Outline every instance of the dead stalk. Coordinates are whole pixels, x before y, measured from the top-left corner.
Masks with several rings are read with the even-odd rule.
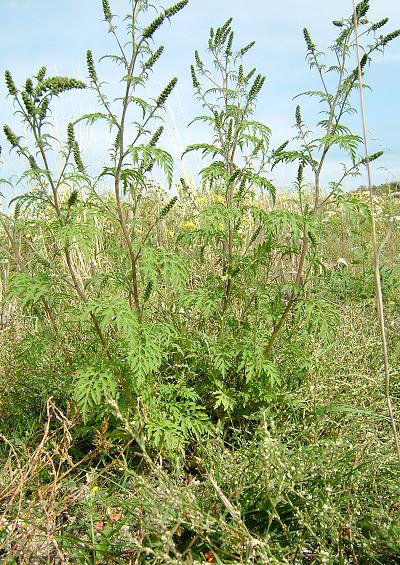
[[[360,51],[358,29],[358,22],[357,18],[355,0],[353,0],[353,13],[355,28],[356,51],[358,67],[358,77],[363,136],[365,155],[365,161],[367,170],[368,184],[370,199],[372,246],[373,250],[373,262],[375,283],[377,315],[380,331],[381,344],[384,369],[384,389],[389,417],[395,443],[397,458],[400,465],[400,444],[395,421],[390,393],[390,369],[385,325],[385,321],[383,299],[380,275],[380,250],[377,240],[376,225],[374,213],[374,203],[373,198],[371,169],[368,157],[369,154],[367,133],[366,116],[363,89],[362,71],[360,61]]]

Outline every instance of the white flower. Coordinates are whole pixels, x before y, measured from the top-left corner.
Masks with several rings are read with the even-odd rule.
[[[342,257],[339,257],[336,263],[336,268],[348,268],[348,264],[346,260]]]

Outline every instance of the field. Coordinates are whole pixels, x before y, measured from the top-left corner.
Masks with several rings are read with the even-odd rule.
[[[400,562],[400,450],[396,427],[400,411],[400,257],[400,195],[398,182],[344,191],[344,180],[365,173],[382,152],[367,155],[364,140],[347,125],[369,64],[400,32],[380,33],[388,20],[368,21],[369,2],[363,0],[348,19],[334,22],[339,35],[329,50],[339,64],[326,66],[307,29],[303,31],[308,62],[321,81],[321,91],[308,92],[326,112],[314,125],[304,124],[300,104],[294,108],[295,137],[274,149],[269,128],[255,119],[256,102],[266,79],[245,63],[253,44],[236,49],[231,20],[210,31],[208,54],[196,53],[190,75],[201,113],[198,118],[209,131],[205,141],[188,147],[185,153],[200,152],[204,166],[197,180],[175,179],[173,158],[162,146],[163,127],[157,120],[177,82],[172,78],[155,100],[145,100],[145,86],[163,51],[152,44],[158,28],[185,8],[187,0],[161,10],[152,21],[146,0],[131,1],[124,41],[107,0],[102,1],[104,20],[121,53],[111,59],[121,67],[121,99],[111,101],[91,52],[87,52],[88,83],[62,76],[48,76],[44,66],[19,89],[7,70],[6,85],[24,123],[3,126],[7,142],[27,167],[20,180],[27,186],[0,215],[1,308],[0,313],[0,561],[9,564],[202,564],[387,564]],[[51,108],[56,97],[89,87],[98,95],[99,110],[67,124],[62,139],[56,139]],[[102,125],[115,134],[105,165],[97,171],[83,160],[76,130]],[[330,151],[340,151],[346,163],[339,178],[322,187],[321,178]],[[273,168],[295,163],[298,172],[287,191],[278,191],[269,179]],[[164,185],[154,182],[154,170],[165,174]],[[364,48],[357,58],[357,40]]]

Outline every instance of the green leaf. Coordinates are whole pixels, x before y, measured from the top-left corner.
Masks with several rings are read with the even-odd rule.
[[[223,385],[223,383],[218,383],[218,389],[213,394],[215,397],[214,410],[221,406],[225,412],[231,412],[235,406],[235,402],[233,398],[229,394],[226,389]]]
[[[335,333],[340,320],[339,314],[335,305],[327,301],[320,298],[309,298],[306,300],[299,301],[296,307],[296,316],[297,322],[305,325],[309,333],[322,340],[328,339]]]
[[[109,119],[109,115],[99,112],[95,113],[91,113],[85,114],[78,119],[75,123],[77,123],[80,121],[85,121],[88,125],[93,125],[96,121],[104,119]]]
[[[91,420],[96,414],[97,409],[102,406],[105,406],[107,398],[118,399],[117,385],[111,372],[105,369],[93,367],[87,367],[77,370],[74,382],[74,397],[82,417],[84,424]]]
[[[331,405],[325,406],[317,407],[314,412],[315,414],[320,416],[331,413],[334,414],[336,413],[341,414],[358,414],[364,416],[372,416],[380,419],[384,419],[387,417],[372,411],[365,409],[358,408],[354,406],[348,405]]]
[[[203,155],[203,156],[210,155],[214,158],[217,155],[224,155],[224,153],[223,149],[213,145],[205,143],[199,143],[197,144],[193,144],[188,146],[182,154],[182,157],[186,154],[192,151],[194,151],[201,150]]]
[[[141,160],[141,165],[145,170],[147,166],[154,164],[158,166],[163,170],[167,177],[169,186],[172,186],[173,176],[173,171],[174,161],[172,156],[166,151],[152,145],[140,145],[129,148],[134,164],[138,164]]]
[[[329,147],[336,145],[347,152],[353,161],[355,161],[358,147],[363,141],[361,136],[352,134],[330,134],[320,138],[319,143],[320,149],[325,145]]]
[[[151,104],[150,104],[145,100],[139,97],[133,96],[130,100],[141,108],[143,119],[145,116],[147,111],[151,110],[152,108]]]
[[[10,276],[8,295],[9,298],[17,298],[21,301],[23,308],[29,304],[36,304],[44,297],[50,294],[53,288],[53,282],[47,273],[36,273],[31,275],[27,273],[15,273]]]

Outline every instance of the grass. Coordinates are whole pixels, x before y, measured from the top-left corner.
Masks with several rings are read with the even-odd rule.
[[[282,358],[284,381],[261,411],[231,425],[227,422],[209,439],[188,446],[178,459],[170,459],[158,451],[143,452],[127,422],[124,439],[109,433],[107,417],[97,427],[97,432],[87,435],[65,396],[61,375],[53,364],[52,390],[43,389],[40,379],[40,363],[36,363],[36,374],[27,375],[18,360],[18,344],[31,329],[29,320],[17,316],[2,332],[1,408],[4,433],[1,448],[1,512],[2,559],[4,563],[281,563],[397,563],[400,555],[399,483],[400,471],[396,462],[384,398],[379,336],[374,309],[373,289],[368,268],[356,261],[367,242],[366,233],[356,233],[356,238],[365,237],[364,245],[354,246],[354,233],[359,223],[341,211],[330,217],[324,243],[325,255],[334,261],[340,254],[351,264],[348,269],[326,272],[321,292],[338,308],[340,322],[333,338],[328,341],[307,338],[302,359],[296,346],[292,358],[287,347]],[[399,332],[397,316],[396,244],[397,230],[385,248],[383,264],[394,271],[384,282],[391,364],[394,375],[400,363]],[[398,202],[388,197],[382,200],[384,216],[395,215]],[[398,414],[400,389],[394,377],[393,397]],[[51,393],[57,402],[42,403]],[[42,359],[43,371],[49,365]]]

